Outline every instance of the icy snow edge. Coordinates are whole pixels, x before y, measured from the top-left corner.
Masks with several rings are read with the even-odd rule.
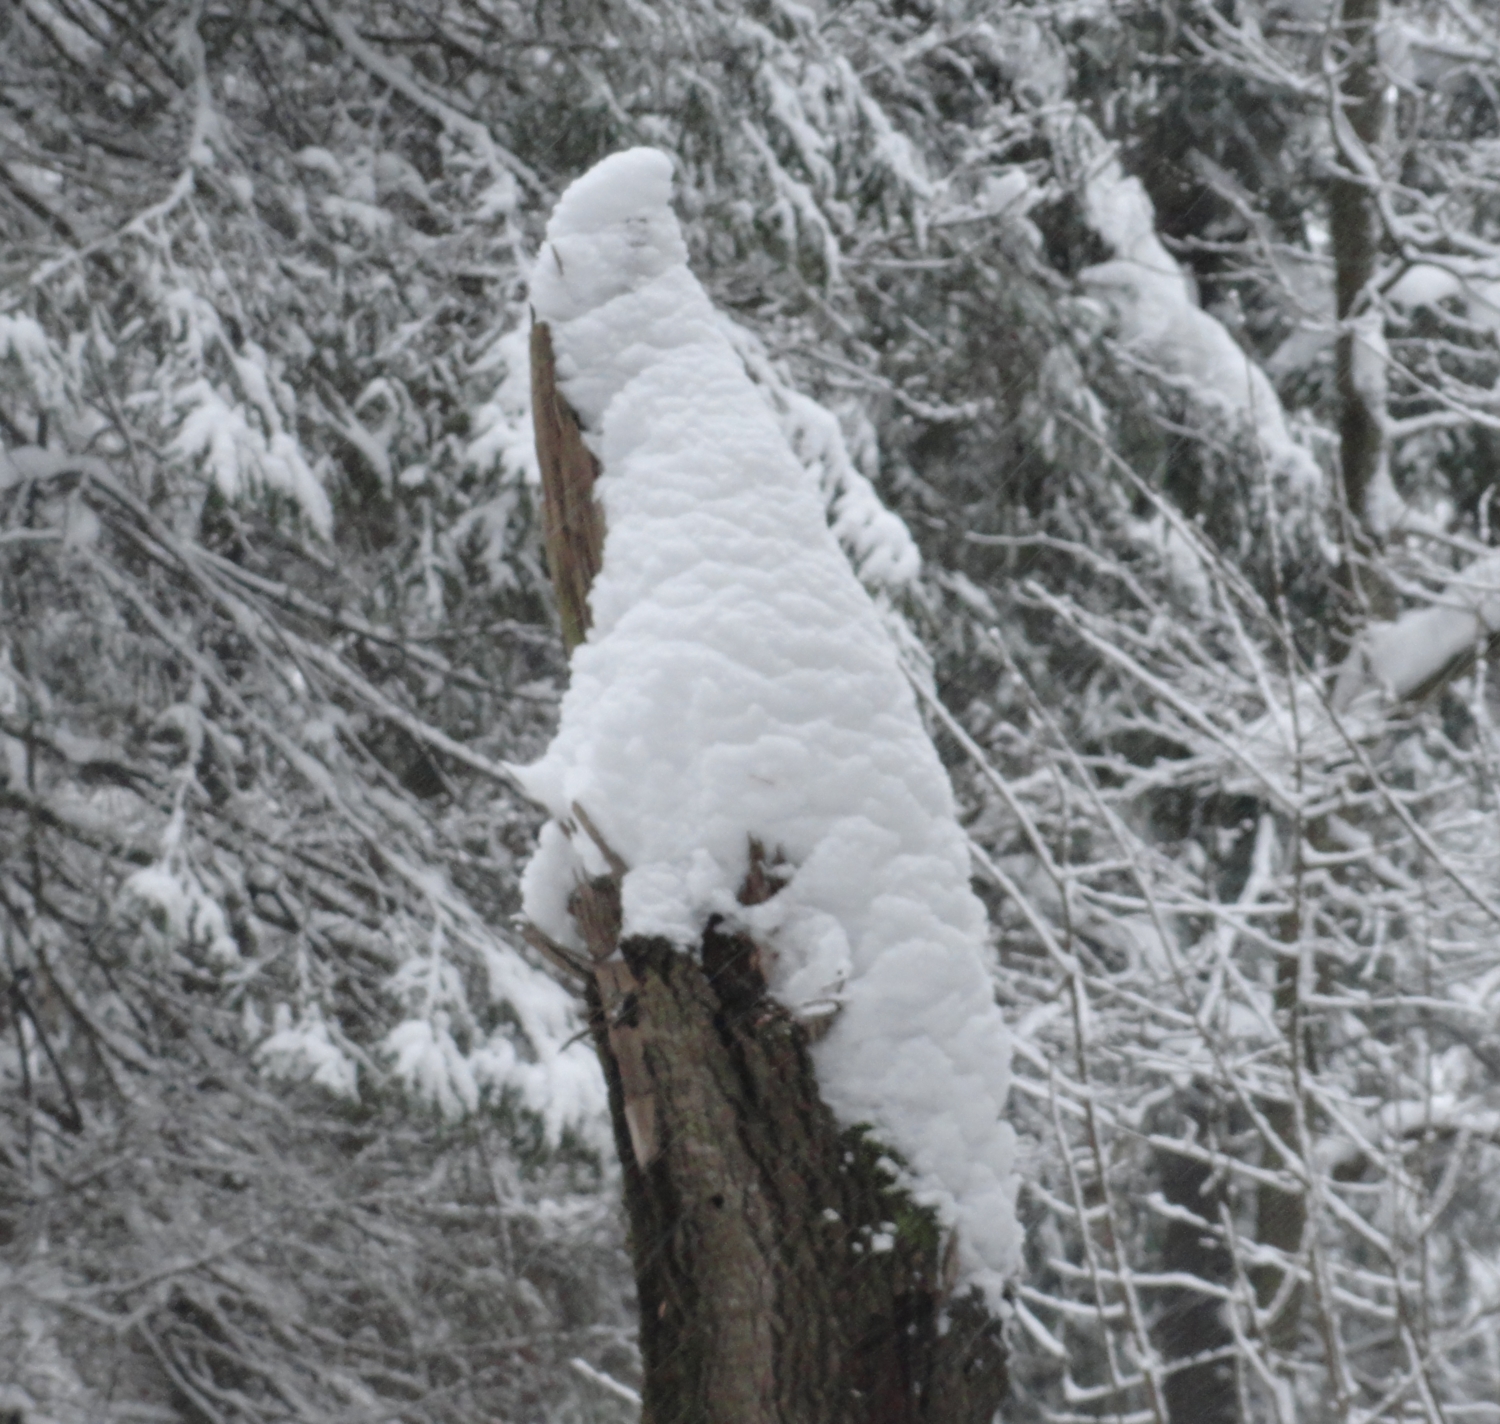
[[[657,150],[635,149],[608,157],[566,191],[553,214],[530,288],[536,316],[551,325],[560,383],[599,458],[607,537],[588,640],[575,650],[558,732],[545,757],[520,775],[553,816],[523,880],[525,914],[556,940],[579,944],[565,904],[578,876],[606,870],[589,839],[567,833],[576,802],[629,868],[623,883],[624,933],[661,936],[691,948],[713,912],[748,930],[769,953],[773,993],[799,1015],[838,1005],[831,1029],[813,1049],[823,1096],[843,1124],[865,1123],[906,1161],[904,1185],[956,1232],[962,1284],[979,1286],[993,1305],[1019,1258],[1013,1131],[1004,1119],[1011,1046],[985,964],[985,913],[970,889],[968,855],[947,782],[879,614],[830,532],[816,480],[797,460],[692,274],[671,204],[671,162]],[[747,909],[737,902],[752,838],[786,857],[792,876],[770,901]]]

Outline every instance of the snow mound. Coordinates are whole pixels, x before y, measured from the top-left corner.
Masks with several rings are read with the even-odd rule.
[[[558,733],[544,758],[519,774],[553,816],[523,880],[526,915],[558,941],[579,944],[565,904],[578,875],[605,871],[599,852],[573,825],[576,803],[629,868],[623,883],[625,931],[695,947],[711,913],[746,929],[770,952],[773,991],[795,1013],[839,1010],[814,1050],[823,1096],[844,1124],[866,1124],[906,1161],[906,1186],[957,1232],[962,1275],[995,1302],[1019,1255],[1013,1132],[1004,1119],[1011,1046],[985,964],[985,916],[969,885],[969,857],[948,784],[882,621],[829,528],[816,478],[798,459],[692,274],[670,202],[671,163],[662,153],[637,149],[608,158],[566,192],[552,218],[531,286],[537,318],[551,323],[560,384],[602,462],[599,496],[608,532],[588,640],[575,650]],[[752,838],[787,859],[788,882],[771,900],[749,909],[737,903]]]

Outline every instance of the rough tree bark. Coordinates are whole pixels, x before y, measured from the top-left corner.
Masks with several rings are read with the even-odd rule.
[[[544,545],[559,608],[564,643],[569,651],[583,641],[590,624],[588,592],[601,564],[604,534],[603,519],[591,491],[600,471],[596,460],[583,441],[576,420],[557,390],[554,353],[547,324],[534,323],[530,339],[531,389],[534,428],[542,478]]]
[[[952,1298],[953,1251],[931,1217],[895,1190],[881,1147],[860,1131],[841,1128],[819,1097],[807,1030],[768,996],[756,945],[715,918],[706,925],[695,955],[657,938],[621,937],[620,882],[626,868],[599,836],[583,807],[575,807],[575,832],[595,839],[611,872],[577,887],[569,906],[589,951],[587,960],[545,944],[582,981],[592,1034],[607,1078],[639,1294],[646,1424],[989,1424],[1007,1384],[1000,1324],[976,1298]],[[556,387],[549,328],[538,322],[532,332],[532,374],[548,556],[569,649],[582,640],[589,625],[587,594],[602,557],[604,527],[590,490],[598,468]],[[742,902],[767,900],[780,886],[774,850],[752,844]]]

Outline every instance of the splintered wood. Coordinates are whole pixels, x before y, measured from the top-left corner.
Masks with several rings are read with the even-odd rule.
[[[599,473],[598,461],[584,443],[576,416],[557,390],[555,360],[549,325],[535,322],[530,337],[531,379],[535,440],[541,473],[544,539],[550,573],[557,596],[564,642],[568,652],[583,642],[591,622],[588,600],[589,589],[602,564],[604,521],[592,490]]]

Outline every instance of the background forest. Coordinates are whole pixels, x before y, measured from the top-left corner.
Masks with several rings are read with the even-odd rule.
[[[643,143],[672,153],[692,262],[828,502],[829,519],[896,632],[958,792],[994,927],[996,991],[1015,1027],[1028,1267],[1015,1287],[1010,1421],[1500,1420],[1500,688],[1488,657],[1500,610],[1491,498],[1500,438],[1500,12],[1460,0],[1013,3],[747,0],[17,0],[0,12],[0,1417],[20,1421],[617,1421],[635,1417],[632,1301],[599,1075],[575,1002],[517,931],[518,877],[541,819],[506,771],[546,745],[566,669],[541,554],[526,367],[526,266],[557,193],[604,153]]]

